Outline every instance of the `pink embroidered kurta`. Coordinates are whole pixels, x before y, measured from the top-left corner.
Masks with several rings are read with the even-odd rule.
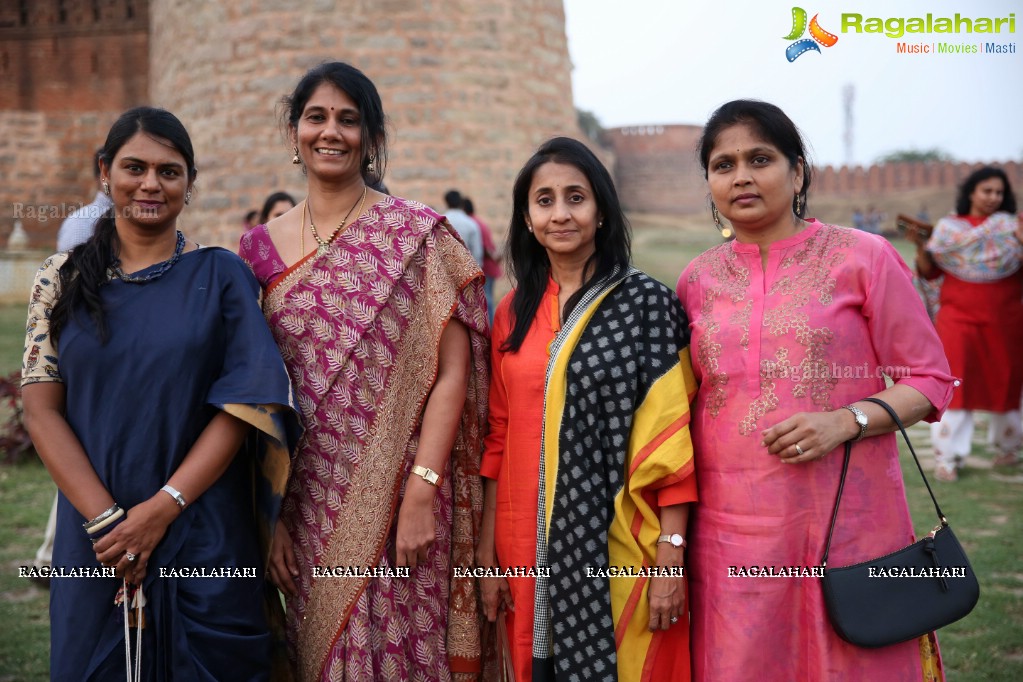
[[[771,245],[765,269],[757,245],[730,242],[702,254],[682,273],[677,291],[692,321],[691,357],[699,387],[691,423],[701,499],[690,525],[688,561],[692,615],[693,679],[720,682],[739,680],[926,680],[920,652],[929,642],[910,642],[874,650],[860,649],[839,639],[828,621],[818,578],[729,577],[744,567],[814,567],[820,563],[842,464],[842,448],[807,464],[784,464],[762,445],[762,431],[798,412],[833,410],[885,389],[882,373],[921,392],[937,409],[927,418],[934,421],[950,400],[954,381],[937,337],[912,284],[910,272],[891,244],[875,235],[810,221],[804,231]],[[866,438],[855,445],[829,563],[841,567],[910,545],[913,537],[894,434]]]

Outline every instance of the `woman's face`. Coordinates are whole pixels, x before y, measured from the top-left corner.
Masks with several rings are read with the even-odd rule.
[[[970,215],[981,217],[986,217],[994,213],[1001,207],[1004,197],[1004,183],[1000,177],[991,177],[978,183],[969,197],[971,205]]]
[[[713,200],[719,211],[736,228],[738,235],[770,229],[792,219],[792,205],[794,197],[801,187],[803,179],[803,163],[801,159],[795,168],[776,146],[760,138],[748,124],[739,123],[721,131],[709,156],[707,170],[709,187]]]
[[[139,131],[121,147],[108,167],[104,164],[102,168],[102,179],[109,184],[111,198],[115,207],[117,217],[125,219],[141,227],[152,228],[173,228],[179,215],[185,204],[185,195],[190,186],[185,158],[168,140]]]
[[[296,128],[292,129],[293,144],[299,149],[299,155],[311,175],[323,179],[342,179],[355,175],[361,176],[363,154],[361,146],[361,118],[357,105],[347,93],[328,83],[323,83],[313,92],[302,111]]]
[[[598,223],[601,219],[592,187],[583,172],[574,166],[553,162],[547,162],[537,168],[534,173],[528,196],[528,213],[526,222],[539,242],[551,257],[567,257],[587,259],[595,252],[595,236]]]
[[[279,200],[273,205],[268,213],[267,218],[268,222],[284,214],[295,206],[290,201],[284,200]]]

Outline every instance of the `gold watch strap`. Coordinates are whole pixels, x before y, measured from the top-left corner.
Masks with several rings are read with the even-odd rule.
[[[434,486],[439,486],[441,478],[439,474],[431,469],[420,465],[414,465],[412,468],[412,473],[417,475],[424,479],[428,483]]]

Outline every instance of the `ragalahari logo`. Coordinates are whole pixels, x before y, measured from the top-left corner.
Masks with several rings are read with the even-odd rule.
[[[792,31],[783,39],[796,41],[787,47],[785,52],[787,60],[791,63],[804,53],[812,50],[820,53],[821,51],[817,44],[827,47],[833,47],[838,41],[838,37],[820,27],[818,20],[819,15],[815,14],[809,23],[809,33],[812,38],[797,39],[801,37],[807,29],[807,13],[801,7],[792,7]]]

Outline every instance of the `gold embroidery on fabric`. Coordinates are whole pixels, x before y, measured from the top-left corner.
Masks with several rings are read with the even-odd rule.
[[[778,350],[774,358],[761,358],[759,366],[760,395],[750,401],[748,412],[738,425],[741,435],[749,435],[757,430],[759,420],[779,405],[777,387],[781,377],[792,386],[792,396],[799,398],[809,397],[814,405],[824,410],[831,409],[831,393],[838,382],[827,359],[827,350],[834,338],[834,332],[826,326],[814,328],[810,324],[810,305],[813,300],[823,306],[831,305],[836,284],[833,272],[846,258],[848,251],[855,243],[855,235],[848,229],[823,224],[818,231],[781,260],[775,280],[767,292],[767,296],[785,296],[788,300],[764,311],[762,323],[764,335],[774,339],[791,335],[797,345],[805,348],[803,358],[793,365],[785,348]],[[697,282],[705,270],[713,282],[705,292],[698,322],[706,329],[697,347],[698,362],[704,368],[708,413],[716,418],[726,402],[727,374],[720,371],[718,359],[723,351],[722,344],[715,339],[722,329],[711,317],[717,299],[726,298],[737,308],[728,318],[728,323],[738,326],[742,331],[740,346],[748,348],[753,301],[746,298],[750,287],[749,269],[738,266],[736,253],[728,243],[715,248],[699,258],[688,278],[689,283]]]
[[[714,301],[720,297],[726,297],[735,304],[745,299],[749,285],[750,269],[739,265],[737,257],[730,244],[722,244],[699,257],[688,279],[689,283],[696,282],[706,267],[715,285],[705,291],[697,323],[705,325],[705,332],[696,348],[698,361],[705,374],[703,390],[707,393],[708,412],[714,417],[718,416],[726,401],[727,394],[725,388],[728,382],[728,374],[719,370],[719,361],[723,348],[715,338],[720,331],[720,325],[712,319]],[[753,301],[749,301],[743,312],[735,314],[730,321],[740,325],[743,332],[740,342],[744,348],[748,348],[750,315]]]

